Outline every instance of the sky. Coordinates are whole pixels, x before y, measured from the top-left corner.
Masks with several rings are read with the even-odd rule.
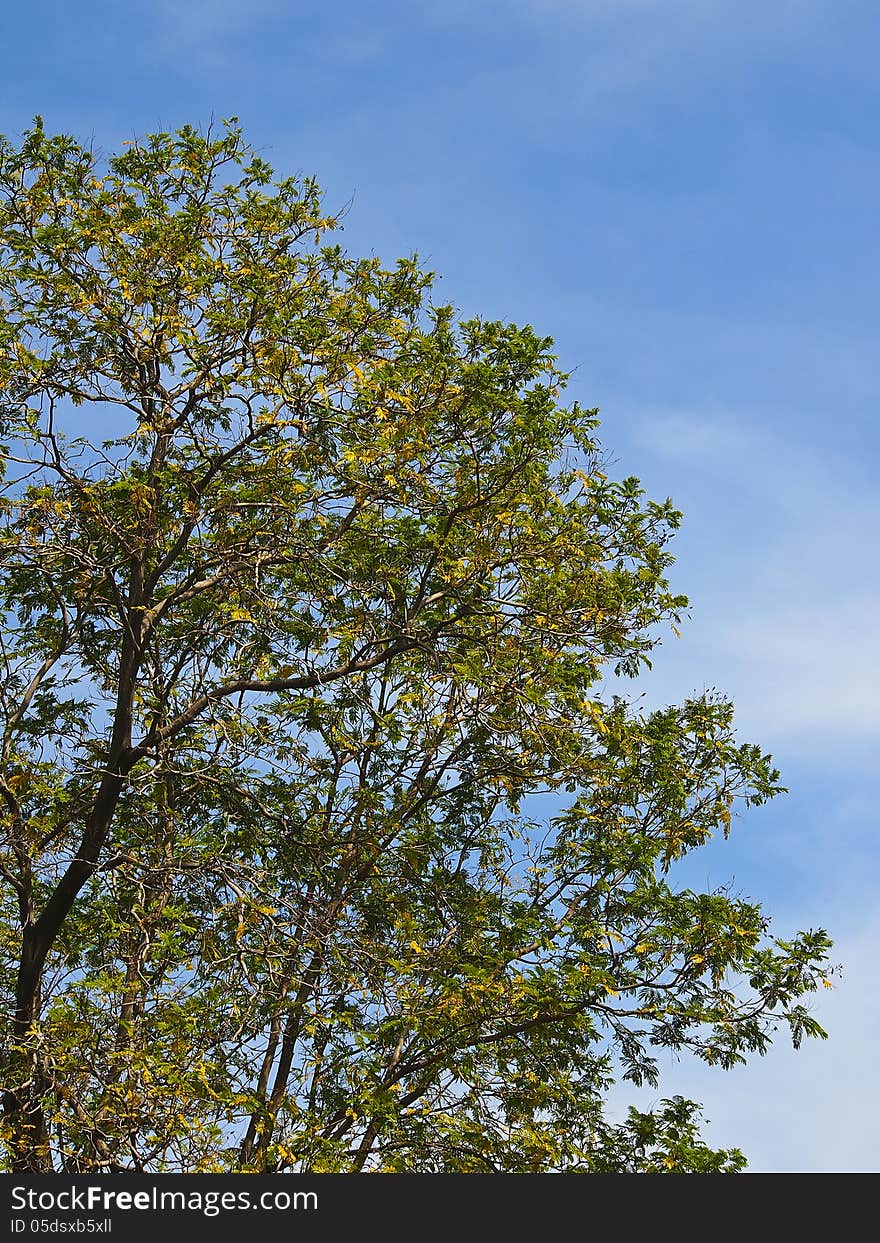
[[[733,837],[694,858],[695,876],[710,886],[733,880],[744,894],[763,901],[778,935],[820,925],[831,931],[844,974],[813,1008],[832,1038],[794,1053],[781,1044],[763,1059],[732,1072],[670,1061],[659,1092],[617,1091],[614,1109],[680,1092],[704,1103],[711,1143],[742,1146],[754,1171],[873,1171],[880,1168],[880,1074],[873,1051],[880,1028],[877,784],[880,703],[878,450],[877,281],[880,246],[880,80],[876,73],[880,10],[873,0],[341,0],[329,6],[282,0],[162,0],[137,6],[94,0],[33,0],[4,7],[0,23],[0,132],[16,137],[41,112],[49,130],[70,132],[110,152],[133,135],[238,115],[250,140],[280,172],[317,174],[332,209],[345,207],[345,247],[389,259],[415,251],[438,276],[438,298],[469,314],[530,324],[555,339],[562,364],[573,373],[568,395],[603,414],[602,442],[619,475],[638,474],[651,497],[672,496],[684,515],[671,582],[693,602],[682,636],[665,643],[643,688],[647,703],[675,702],[695,690],[716,686],[736,701],[741,736],[773,752],[790,794],[735,821]]]

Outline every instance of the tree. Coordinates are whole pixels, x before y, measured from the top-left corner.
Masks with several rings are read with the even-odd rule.
[[[0,409],[5,465],[2,496],[2,846],[3,1126],[10,1170],[495,1171],[742,1168],[739,1152],[712,1152],[698,1139],[696,1106],[679,1098],[615,1126],[602,1110],[613,1077],[656,1083],[655,1049],[689,1050],[725,1068],[763,1051],[780,1022],[800,1037],[823,1034],[803,1003],[823,974],[830,942],[822,930],[774,941],[759,905],[725,891],[699,893],[674,885],[675,861],[729,827],[733,805],[761,803],[782,788],[768,755],[734,738],[730,703],[711,694],[649,714],[599,690],[604,671],[634,676],[687,603],[666,581],[677,511],[604,474],[595,412],[559,404],[566,376],[534,330],[456,317],[430,300],[430,278],[412,261],[353,260],[326,239],[334,227],[313,180],[277,179],[231,121],[219,131],[151,135],[106,162],[68,136],[47,136],[39,119],[19,144],[0,145]]]

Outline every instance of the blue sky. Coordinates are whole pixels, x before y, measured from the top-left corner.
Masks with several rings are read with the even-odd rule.
[[[50,129],[70,131],[111,151],[132,134],[238,114],[251,139],[280,170],[316,173],[333,208],[349,203],[343,244],[390,258],[415,250],[442,276],[438,295],[469,313],[527,322],[555,337],[563,363],[574,370],[570,396],[603,409],[603,441],[621,473],[640,475],[652,496],[672,495],[685,514],[673,580],[694,602],[682,639],[666,644],[644,689],[649,701],[667,702],[709,685],[734,697],[743,734],[774,751],[791,794],[737,822],[732,840],[695,861],[701,882],[727,881],[765,902],[779,933],[824,924],[835,936],[846,975],[815,1007],[833,1039],[795,1055],[781,1047],[746,1070],[725,1074],[686,1064],[670,1065],[663,1087],[704,1101],[713,1142],[743,1146],[754,1170],[876,1170],[880,1164],[880,1084],[873,1049],[879,1027],[876,752],[880,737],[879,546],[877,326],[880,82],[876,73],[880,7],[864,0],[435,0],[318,5],[279,0],[154,0],[150,5],[35,0],[0,17],[0,131],[14,136],[40,111]]]

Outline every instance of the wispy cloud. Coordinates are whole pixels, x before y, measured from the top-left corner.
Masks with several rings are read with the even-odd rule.
[[[174,0],[161,0],[156,7],[161,24],[167,35],[195,36],[205,41],[227,36],[239,29],[252,29],[263,18],[285,8],[281,0],[251,0],[246,4],[238,0],[190,0],[186,3],[178,3]]]
[[[880,737],[880,585],[867,552],[880,541],[880,507],[854,476],[861,464],[852,461],[849,471],[803,444],[794,448],[782,429],[715,414],[653,413],[640,423],[633,439],[674,472],[700,516],[698,530],[688,525],[688,496],[680,497],[685,511],[681,578],[695,580],[694,615],[681,643],[666,643],[645,686],[651,698],[712,684],[733,696],[743,728],[771,746],[826,751],[830,740],[855,742],[860,750]]]
[[[730,662],[738,666],[732,680],[741,683],[737,699],[740,719],[808,747],[826,749],[830,738],[855,740],[860,746],[880,736],[880,637],[876,623],[880,612],[880,594],[829,599],[820,585],[814,599],[799,608],[776,608],[769,617],[757,616],[753,605],[752,616],[718,628],[719,645]]]
[[[286,10],[282,0],[251,0],[246,4],[236,0],[187,0],[186,4],[171,0],[160,0],[148,29],[147,50],[186,65],[190,77],[203,79],[211,75],[228,72],[230,76],[219,80],[227,97],[234,97],[240,85],[243,43],[265,44],[268,29]],[[246,62],[246,77],[250,79],[254,66]]]

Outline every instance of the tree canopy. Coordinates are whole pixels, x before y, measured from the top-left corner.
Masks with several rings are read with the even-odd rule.
[[[337,226],[312,179],[278,179],[232,121],[217,130],[151,134],[107,160],[68,136],[48,136],[39,119],[19,144],[0,141],[0,431],[4,468],[0,506],[0,835],[3,1131],[8,1170],[499,1172],[741,1169],[739,1150],[712,1151],[699,1137],[697,1106],[678,1097],[616,1123],[604,1103],[615,1080],[656,1083],[658,1052],[683,1049],[724,1068],[764,1051],[780,1024],[799,1040],[822,1032],[804,1002],[828,971],[824,930],[774,939],[759,905],[728,890],[700,893],[675,883],[677,860],[729,828],[736,805],[760,804],[782,789],[769,756],[734,736],[731,703],[711,693],[650,713],[604,688],[610,674],[635,677],[688,603],[666,580],[678,511],[605,472],[596,411],[561,402],[566,379],[547,338],[526,327],[462,318],[431,299],[431,279],[414,260],[353,259],[329,238]]]

